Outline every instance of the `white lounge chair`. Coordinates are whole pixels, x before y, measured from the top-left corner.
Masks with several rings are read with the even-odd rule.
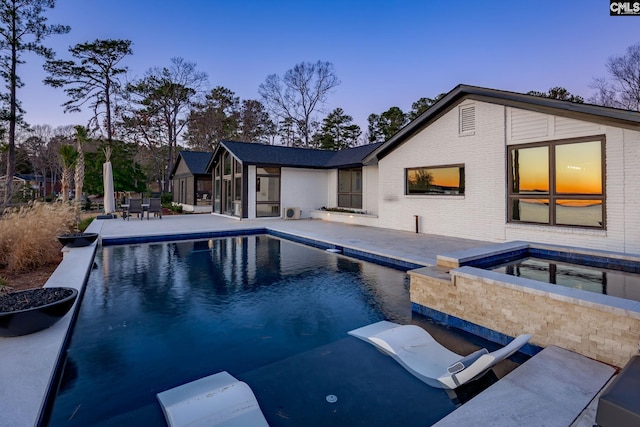
[[[162,407],[167,422],[170,427],[207,427],[211,426],[228,427],[269,427],[267,422],[250,387],[245,383],[238,380],[225,371],[158,393],[157,397]]]
[[[506,346],[493,352],[483,349],[477,351],[467,356],[460,355],[449,350],[440,344],[427,332],[421,327],[414,325],[401,325],[386,321],[382,321],[348,332],[353,336],[372,344],[386,354],[392,357],[413,375],[429,385],[437,388],[454,389],[468,382],[481,376],[502,360],[517,352],[532,337],[528,334],[524,334],[517,337]]]

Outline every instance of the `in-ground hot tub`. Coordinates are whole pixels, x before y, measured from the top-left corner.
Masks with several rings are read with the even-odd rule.
[[[540,248],[533,246],[529,246],[525,249],[516,251],[501,259],[491,256],[488,260],[478,259],[465,264],[497,272],[542,282],[636,301],[640,301],[640,261],[629,255],[601,254],[575,252],[566,252],[561,249]]]
[[[511,242],[438,255],[438,267],[411,270],[411,299],[414,310],[443,322],[497,341],[523,333],[533,333],[531,343],[540,347],[555,345],[616,366],[623,366],[638,349],[640,338],[640,302],[628,297],[639,293],[634,271],[640,272],[640,256],[620,253],[525,242]],[[600,288],[606,273],[606,294],[586,291],[579,286],[567,287],[517,275],[510,275],[488,269],[492,266],[508,263],[531,256],[545,260],[554,259],[556,282],[558,274],[557,262],[588,264],[588,268],[607,269],[590,275],[600,278]],[[630,274],[631,278],[613,279],[608,270],[621,271]],[[626,298],[610,295],[613,288],[620,288]],[[554,272],[536,272],[549,280]],[[574,273],[585,265],[573,265]],[[513,268],[522,272],[523,267]]]

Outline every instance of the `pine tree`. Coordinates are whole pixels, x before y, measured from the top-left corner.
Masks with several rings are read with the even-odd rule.
[[[52,34],[63,34],[69,32],[70,27],[61,25],[46,25],[47,19],[44,15],[45,10],[55,7],[55,0],[0,0],[0,75],[5,81],[9,93],[2,97],[8,107],[8,111],[3,112],[3,119],[9,122],[8,135],[7,162],[7,177],[13,177],[15,173],[15,152],[16,126],[21,123],[24,112],[17,97],[17,89],[24,85],[18,73],[18,65],[24,63],[23,55],[27,52],[31,52],[50,60],[54,54],[53,50],[42,45],[42,40]],[[11,198],[13,186],[5,186],[4,204],[8,204]]]
[[[341,108],[336,108],[323,120],[321,130],[315,134],[313,139],[316,146],[323,149],[330,150],[339,150],[355,146],[362,132],[359,126],[353,123],[353,116],[346,115]]]

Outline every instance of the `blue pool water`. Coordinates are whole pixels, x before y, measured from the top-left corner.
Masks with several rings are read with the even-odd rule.
[[[47,417],[49,426],[165,426],[156,393],[223,370],[250,384],[270,425],[392,425],[414,421],[420,416],[420,424],[430,425],[456,408],[445,391],[428,387],[369,345],[347,335],[349,330],[384,319],[404,323],[413,322],[408,293],[408,279],[404,272],[331,253],[267,235],[104,247],[90,276],[71,339],[60,387]],[[330,394],[338,395],[338,402],[330,405],[324,398]],[[461,351],[472,352],[477,346]]]

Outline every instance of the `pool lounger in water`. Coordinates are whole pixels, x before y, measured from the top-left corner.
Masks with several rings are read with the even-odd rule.
[[[427,332],[421,327],[414,325],[401,325],[386,321],[381,321],[349,332],[349,334],[373,345],[384,353],[391,356],[406,369],[415,376],[432,387],[447,389],[454,389],[481,376],[502,360],[517,352],[532,337],[528,334],[520,335],[504,347],[493,352],[483,349],[477,351],[467,356],[460,355],[449,350],[440,344]]]
[[[167,422],[170,427],[188,426],[193,427],[218,426],[223,427],[268,427],[266,420],[250,387],[245,383],[238,380],[225,371],[202,378],[157,394],[158,399],[162,407]]]

